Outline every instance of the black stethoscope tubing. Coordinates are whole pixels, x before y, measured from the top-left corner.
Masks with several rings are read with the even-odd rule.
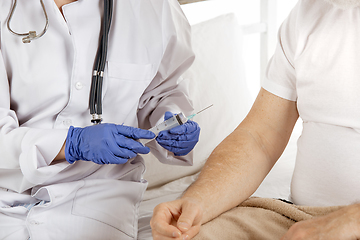
[[[90,113],[92,116],[91,122],[94,124],[99,124],[102,120],[102,89],[104,73],[106,62],[108,46],[108,41],[112,18],[113,8],[113,0],[104,0],[104,11],[102,23],[102,27],[99,46],[97,52],[94,64],[89,100]]]
[[[102,119],[102,87],[103,83],[104,71],[106,63],[108,44],[109,33],[111,25],[113,10],[113,0],[103,0],[104,4],[104,10],[99,40],[99,44],[94,64],[89,97],[89,103],[90,113],[92,116],[91,122],[95,124],[101,123]],[[18,33],[13,31],[10,26],[10,22],[14,13],[17,4],[17,0],[14,0],[14,4],[12,6],[9,18],[7,22],[7,26],[9,31],[13,34],[19,36],[25,36],[22,41],[25,43],[29,43],[33,40],[37,39],[43,36],[46,32],[48,28],[49,24],[48,18],[45,7],[42,0],[40,0],[41,5],[46,19],[46,24],[41,34],[37,35],[35,31],[31,31],[28,33]]]

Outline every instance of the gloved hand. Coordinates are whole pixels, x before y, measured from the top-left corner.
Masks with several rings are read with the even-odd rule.
[[[150,139],[155,137],[155,134],[150,131],[123,125],[108,124],[106,123],[82,128],[75,128],[71,126],[68,132],[65,147],[65,158],[71,164],[78,160],[91,161],[98,164],[124,164],[130,159],[136,157],[137,153],[146,154],[150,152],[149,148],[134,140],[142,138]]]
[[[161,131],[158,135],[156,139],[159,144],[160,145],[169,151],[173,152],[175,156],[182,156],[188,154],[195,146],[199,139],[200,132],[200,128],[198,124],[194,121],[188,120],[185,124],[175,127],[169,130]],[[166,120],[172,117],[174,115],[170,112],[166,112],[164,119]]]

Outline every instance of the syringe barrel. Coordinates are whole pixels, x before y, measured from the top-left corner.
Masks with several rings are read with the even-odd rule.
[[[157,136],[158,135],[160,131],[168,130],[180,125],[186,123],[187,119],[182,112],[178,114],[176,114],[172,117],[157,125],[150,129],[148,130],[151,131]],[[143,144],[145,144],[153,140],[154,139],[142,139],[139,141]]]

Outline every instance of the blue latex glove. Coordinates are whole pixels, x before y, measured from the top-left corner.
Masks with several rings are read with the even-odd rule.
[[[158,135],[156,139],[159,144],[160,145],[169,151],[173,152],[175,156],[180,156],[187,155],[195,146],[199,139],[200,132],[200,128],[198,124],[194,121],[188,120],[185,124],[175,127],[169,130],[161,131]],[[170,112],[166,112],[164,119],[166,120],[172,117],[174,115]]]
[[[134,140],[142,138],[150,139],[155,137],[155,134],[147,130],[122,125],[108,124],[107,123],[81,128],[75,128],[71,126],[68,132],[65,148],[65,156],[67,161],[71,164],[78,160],[91,161],[98,164],[124,164],[130,159],[136,157],[138,153],[142,154],[146,154],[150,152],[149,148]]]

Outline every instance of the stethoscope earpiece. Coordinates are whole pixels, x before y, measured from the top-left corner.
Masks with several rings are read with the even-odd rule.
[[[10,26],[10,23],[12,18],[17,4],[17,0],[14,0],[14,3],[11,9],[10,15],[8,20],[7,23],[7,27],[9,31],[13,34],[17,36],[21,36],[23,37],[22,40],[23,43],[29,43],[33,40],[37,39],[43,36],[46,32],[48,28],[49,24],[49,22],[45,7],[43,1],[44,0],[40,0],[41,5],[45,16],[46,22],[45,26],[42,32],[38,35],[37,36],[36,31],[29,31],[29,33],[18,33],[12,30]]]
[[[25,43],[30,43],[31,41],[32,40],[37,38],[36,33],[36,31],[29,31],[28,35],[26,37],[22,38],[22,42]]]

